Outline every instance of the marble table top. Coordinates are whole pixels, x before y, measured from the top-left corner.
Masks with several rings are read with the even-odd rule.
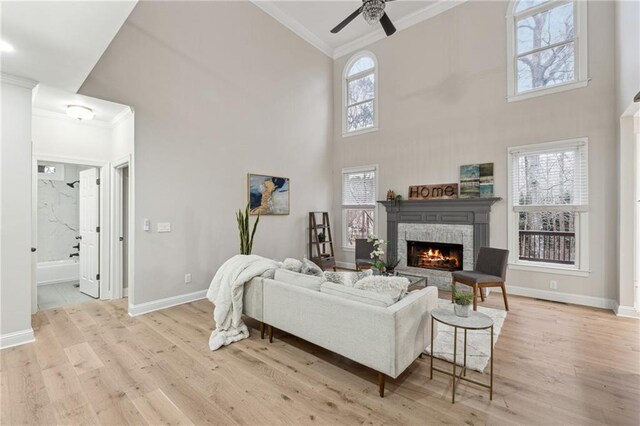
[[[454,312],[453,302],[450,308],[437,308],[431,311],[431,315],[438,321],[451,326],[467,329],[485,329],[490,327],[493,325],[493,321],[488,315],[471,310],[468,317],[463,317],[457,316]]]

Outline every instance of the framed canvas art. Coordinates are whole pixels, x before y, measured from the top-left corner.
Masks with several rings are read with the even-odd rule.
[[[494,178],[493,177],[493,163],[484,163],[482,164],[476,164],[460,166],[460,198],[488,198],[493,197]]]
[[[290,207],[289,178],[271,176],[254,174],[248,174],[248,196],[251,215],[288,215],[290,212]]]

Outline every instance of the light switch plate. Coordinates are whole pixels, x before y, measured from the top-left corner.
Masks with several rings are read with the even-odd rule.
[[[166,232],[171,232],[171,224],[168,222],[157,223],[157,232],[161,233]]]
[[[146,231],[150,231],[151,229],[150,219],[146,218],[145,218],[143,222],[143,230]]]

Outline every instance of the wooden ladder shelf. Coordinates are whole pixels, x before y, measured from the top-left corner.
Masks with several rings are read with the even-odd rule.
[[[309,212],[309,259],[311,260],[324,270],[332,268],[335,272],[335,259],[332,235],[328,212]],[[319,233],[324,234],[325,238],[323,242],[319,240]],[[321,222],[318,222],[319,216],[321,217]]]

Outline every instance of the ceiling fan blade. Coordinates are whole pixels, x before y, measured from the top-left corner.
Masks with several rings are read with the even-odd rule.
[[[390,36],[396,32],[396,28],[395,27],[388,16],[385,12],[380,20],[380,22],[387,36]]]
[[[359,15],[362,13],[362,7],[360,7],[330,31],[332,33],[337,33],[341,30]]]

